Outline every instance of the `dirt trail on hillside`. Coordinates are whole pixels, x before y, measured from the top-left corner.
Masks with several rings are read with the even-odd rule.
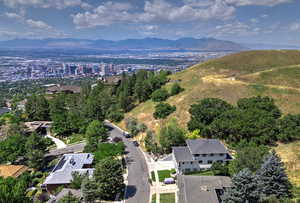
[[[237,85],[255,85],[258,83],[250,83],[238,80],[236,78],[232,77],[228,77],[225,75],[207,75],[209,76],[202,77],[202,81],[208,83],[213,83],[217,85],[218,86],[220,86],[224,84]],[[300,93],[300,88],[296,88],[287,86],[274,85],[262,84],[264,86],[270,88],[280,89],[284,90],[288,90],[299,91]]]
[[[265,70],[256,72],[248,74],[242,75],[239,77],[245,78],[255,76],[259,76],[260,74],[274,71],[282,69],[286,69],[291,68],[300,67],[300,65],[289,65],[291,66],[279,67],[272,68]]]

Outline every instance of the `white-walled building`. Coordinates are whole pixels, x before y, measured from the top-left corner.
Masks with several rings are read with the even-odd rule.
[[[173,147],[173,158],[176,170],[179,174],[197,171],[210,168],[214,162],[226,163],[232,159],[229,152],[226,148],[219,140],[213,139],[197,139],[193,140],[186,140],[187,146],[183,147]]]

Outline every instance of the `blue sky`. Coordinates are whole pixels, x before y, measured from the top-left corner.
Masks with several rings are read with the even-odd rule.
[[[145,0],[112,0],[108,1],[102,0],[0,0],[0,40],[19,38],[73,38],[96,39],[108,39],[115,40],[133,38],[155,37],[173,39],[184,37],[193,37],[197,38],[212,37],[246,43],[260,43],[281,44],[300,45],[300,0],[294,0]]]

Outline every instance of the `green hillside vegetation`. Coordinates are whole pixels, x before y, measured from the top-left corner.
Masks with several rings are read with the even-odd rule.
[[[132,117],[136,118],[158,134],[162,126],[166,124],[171,118],[175,117],[179,125],[186,129],[190,117],[189,110],[191,105],[204,98],[218,98],[224,100],[235,106],[239,99],[256,96],[268,96],[273,98],[276,104],[284,114],[300,114],[300,84],[299,80],[300,70],[300,51],[287,50],[285,51],[250,51],[234,54],[193,66],[186,70],[170,76],[170,82],[161,87],[169,90],[174,83],[171,81],[182,81],[178,83],[185,90],[176,95],[169,97],[165,102],[170,104],[176,106],[176,111],[174,112],[165,119],[156,119],[152,116],[155,109],[155,102],[149,100],[136,106],[133,110],[125,114],[125,118]],[[291,160],[284,159],[284,162],[289,164],[288,171],[289,176],[294,184],[300,186],[299,179],[295,175],[299,169],[297,162],[299,162],[300,154],[299,152],[295,159]],[[283,152],[287,150],[291,144],[280,144],[279,155],[284,156]],[[300,142],[294,141],[295,145]],[[157,135],[156,140],[159,140]]]
[[[273,85],[295,88],[300,88],[300,66],[298,65],[292,65],[294,66],[289,66],[285,67],[272,69],[252,74],[246,75],[239,77],[240,80],[247,82],[264,84]]]
[[[174,96],[168,98],[166,102],[177,107],[177,110],[165,120],[155,120],[153,117],[155,103],[149,100],[135,107],[131,112],[127,113],[125,117],[131,116],[136,118],[147,125],[154,130],[158,130],[160,125],[166,122],[169,118],[174,116],[178,118],[179,124],[184,128],[191,117],[188,112],[190,105],[201,99],[208,98],[220,98],[232,104],[236,103],[238,99],[248,97],[261,95],[262,96],[269,96],[275,99],[276,104],[278,105],[283,113],[290,113],[295,114],[300,113],[300,83],[297,76],[300,74],[300,69],[296,69],[300,63],[300,51],[287,51],[251,51],[234,54],[219,59],[215,59],[192,67],[186,70],[170,76],[171,81],[182,81],[178,84],[185,90]],[[164,88],[169,89],[175,83],[169,82]],[[290,65],[294,65],[291,69]]]
[[[235,54],[218,59],[211,60],[199,66],[211,67],[216,69],[225,69],[233,71],[238,71],[242,73],[251,73],[271,69],[269,68],[276,67],[287,66],[289,65],[300,64],[300,51],[294,50],[282,50],[278,51],[271,50],[267,51],[251,51],[243,52]]]

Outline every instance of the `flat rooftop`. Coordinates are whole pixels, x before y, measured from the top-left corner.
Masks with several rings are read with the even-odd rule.
[[[46,179],[44,183],[44,184],[48,185],[49,184],[69,184],[72,180],[72,175],[74,172],[78,172],[80,174],[86,174],[90,176],[93,174],[94,170],[93,168],[84,168],[84,165],[88,165],[92,164],[94,157],[92,154],[88,153],[81,153],[79,154],[67,154],[63,155],[63,156]]]

